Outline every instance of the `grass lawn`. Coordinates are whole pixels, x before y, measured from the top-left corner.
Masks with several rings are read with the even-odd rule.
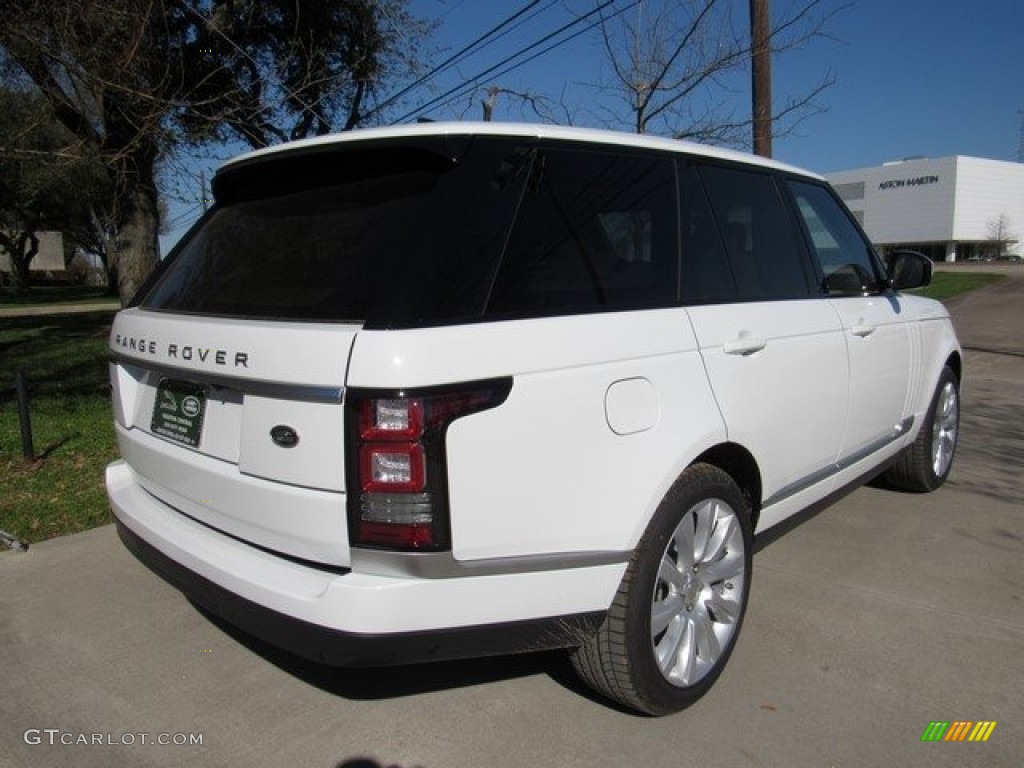
[[[109,295],[105,287],[82,286],[37,286],[32,287],[30,292],[20,296],[13,293],[9,287],[0,289],[0,308],[29,307],[55,303],[100,304],[117,301],[116,297]]]
[[[18,318],[0,318],[0,529],[30,543],[91,528],[111,521],[103,485],[103,467],[117,455],[113,431],[106,359],[106,342],[113,311]],[[36,460],[27,464],[23,458],[14,377],[20,368],[28,380]]]
[[[931,285],[912,293],[940,300],[944,300],[963,293],[1006,279],[1004,275],[979,272],[938,271],[934,273]]]

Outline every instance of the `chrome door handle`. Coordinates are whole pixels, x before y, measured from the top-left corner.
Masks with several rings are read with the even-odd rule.
[[[753,337],[742,336],[725,343],[723,347],[725,354],[747,356],[751,355],[764,349],[768,345],[765,339]]]

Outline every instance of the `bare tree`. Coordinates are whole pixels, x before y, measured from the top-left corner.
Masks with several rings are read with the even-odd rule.
[[[522,110],[527,111],[534,116],[548,122],[558,122],[551,117],[552,112],[547,99],[527,91],[523,91],[496,86],[491,86],[482,90],[484,95],[481,99],[482,115],[483,122],[492,122],[494,110],[500,96],[508,96],[518,101]]]
[[[753,115],[736,115],[729,103],[729,79],[749,66],[753,50],[746,17],[738,23],[733,16],[737,4],[726,0],[642,0],[634,13],[619,14],[605,19],[601,26],[601,37],[613,80],[604,87],[620,95],[624,109],[612,108],[605,121],[616,126],[627,124],[637,133],[656,133],[722,144],[748,145]],[[829,0],[804,0],[788,8],[772,22],[765,38],[772,54],[795,49],[824,34],[826,23],[842,8],[828,5]],[[835,80],[829,72],[810,91],[783,103],[770,117],[777,135],[792,129],[796,123],[822,108],[816,100]]]
[[[988,241],[995,249],[995,253],[996,257],[1001,259],[1006,257],[1009,245],[1018,242],[1018,237],[1015,233],[1011,231],[1012,224],[1009,218],[1006,214],[1000,214],[998,217],[988,222],[987,227]]]

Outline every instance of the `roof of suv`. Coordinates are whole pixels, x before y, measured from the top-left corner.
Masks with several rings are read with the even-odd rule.
[[[355,130],[281,144],[249,152],[227,161],[221,168],[294,151],[354,142],[437,136],[456,136],[479,135],[506,137],[524,137],[570,141],[684,153],[766,167],[820,179],[820,176],[800,168],[746,153],[697,143],[654,136],[585,128],[521,123],[471,122],[436,122]]]

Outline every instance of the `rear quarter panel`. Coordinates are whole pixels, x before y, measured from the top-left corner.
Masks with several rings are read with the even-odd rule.
[[[448,429],[447,444],[453,554],[460,560],[596,551],[626,552],[634,547],[659,501],[683,468],[706,448],[724,439],[724,428],[710,390],[689,320],[684,310],[652,310],[410,331],[365,332],[358,337],[349,371],[349,386],[397,388],[435,385],[512,375],[512,393],[501,407],[458,420]]]

